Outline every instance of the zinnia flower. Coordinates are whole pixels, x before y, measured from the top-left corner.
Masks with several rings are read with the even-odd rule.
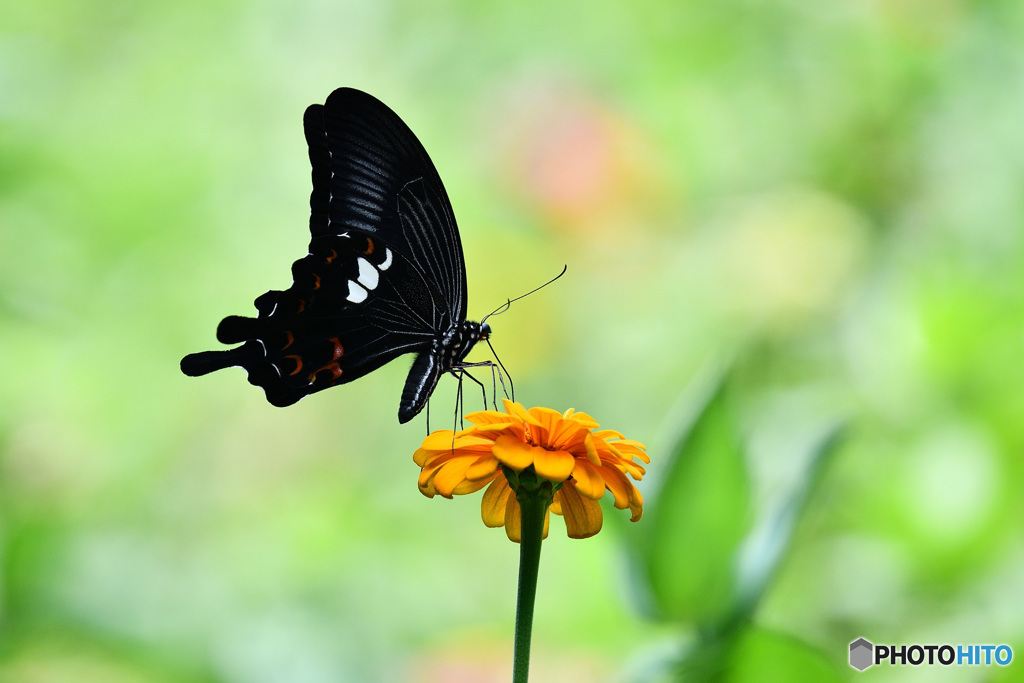
[[[428,497],[468,494],[489,486],[482,499],[482,519],[488,527],[504,526],[508,537],[517,543],[520,539],[520,509],[513,488],[532,473],[541,481],[551,482],[554,493],[550,510],[564,517],[569,537],[586,538],[600,532],[603,517],[599,501],[607,489],[613,494],[615,508],[631,510],[631,521],[638,521],[642,514],[642,496],[626,475],[640,481],[645,471],[638,461],[649,462],[644,444],[625,438],[614,430],[597,430],[599,424],[587,414],[568,409],[564,414],[548,408],[535,407],[528,410],[518,403],[504,400],[505,412],[486,410],[469,414],[464,418],[474,426],[458,431],[440,430],[428,435],[413,459],[421,468],[419,490]],[[547,520],[545,516],[544,537],[547,533]]]

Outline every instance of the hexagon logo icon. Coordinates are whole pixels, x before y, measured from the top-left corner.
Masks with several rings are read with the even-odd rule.
[[[849,650],[849,665],[859,671],[863,671],[873,665],[873,644],[862,637],[850,643]]]

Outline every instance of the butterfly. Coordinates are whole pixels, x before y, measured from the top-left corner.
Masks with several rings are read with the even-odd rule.
[[[254,301],[258,317],[228,316],[217,327],[217,339],[224,344],[242,344],[232,349],[189,354],[181,360],[181,370],[188,376],[199,376],[231,366],[243,366],[251,384],[262,387],[270,404],[285,407],[312,393],[361,378],[403,354],[417,353],[403,388],[398,416],[401,424],[409,421],[423,409],[442,375],[449,371],[459,377],[471,365],[465,359],[476,343],[491,336],[488,323],[467,321],[467,283],[461,240],[449,199],[434,165],[413,132],[391,109],[369,94],[349,88],[333,91],[323,105],[313,104],[304,111],[304,128],[312,170],[310,241],[307,255],[292,264],[292,286],[283,291],[270,290]]]

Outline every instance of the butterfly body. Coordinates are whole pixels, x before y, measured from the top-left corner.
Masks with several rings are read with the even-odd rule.
[[[466,321],[460,327],[452,328],[441,338],[435,340],[429,352],[422,352],[418,355],[411,368],[404,387],[399,412],[399,423],[406,423],[422,410],[444,372],[453,372],[462,366],[464,360],[477,341],[488,338],[490,331],[489,324]]]
[[[489,336],[490,326],[466,320],[466,277],[460,238],[449,200],[434,166],[411,130],[386,106],[366,93],[342,87],[331,94],[324,105],[310,105],[303,118],[312,169],[310,242],[307,255],[292,264],[293,285],[284,291],[272,290],[254,300],[258,317],[228,316],[218,326],[217,339],[226,344],[242,343],[237,348],[189,354],[180,363],[184,374],[196,376],[234,365],[246,368],[249,382],[263,388],[270,403],[285,407],[312,393],[355,380],[405,353],[417,353],[403,390],[398,420],[406,423],[422,410],[443,373],[459,373],[474,343]]]

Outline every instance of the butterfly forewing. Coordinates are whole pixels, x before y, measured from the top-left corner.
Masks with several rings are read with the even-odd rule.
[[[461,243],[455,219],[446,191],[434,166],[421,144],[405,123],[385,105],[366,93],[342,87],[331,94],[324,105],[312,105],[307,109],[304,122],[312,167],[311,235],[338,234],[351,227],[378,236],[411,261],[435,289],[439,304],[446,308],[452,320],[464,321],[466,314],[466,278]]]
[[[304,126],[312,172],[309,254],[292,264],[293,285],[284,291],[271,290],[256,300],[257,317],[228,316],[217,328],[220,342],[243,344],[233,349],[192,354],[182,360],[182,371],[195,376],[235,364],[246,368],[250,382],[263,388],[271,404],[288,405],[313,392],[359,378],[404,353],[417,352],[433,361],[413,364],[400,412],[402,422],[421,410],[439,375],[461,361],[468,347],[453,355],[445,345],[466,325],[480,329],[475,323],[466,323],[466,277],[459,234],[447,194],[434,167],[419,141],[399,117],[376,99],[360,91],[344,88],[334,91],[323,105],[312,105],[305,111]]]

